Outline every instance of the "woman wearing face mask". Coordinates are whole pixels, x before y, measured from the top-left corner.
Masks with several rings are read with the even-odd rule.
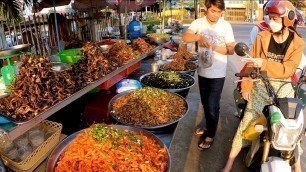
[[[251,57],[254,57],[257,65],[253,64],[248,64],[251,66],[258,66],[263,71],[267,71],[267,76],[275,80],[281,80],[290,81],[290,77],[294,74],[300,62],[304,47],[304,43],[301,37],[298,35],[293,27],[296,15],[294,6],[288,1],[274,0],[268,2],[266,6],[265,11],[268,17],[265,19],[270,29],[259,33],[251,49],[250,53]],[[245,134],[249,127],[257,120],[261,117],[264,106],[268,104],[268,95],[265,87],[262,82],[245,81],[242,82],[241,88],[242,86],[241,92],[244,99],[248,101],[244,116],[238,128],[234,139],[228,161],[222,171],[225,172],[229,172],[232,168],[234,160],[242,148],[248,145],[253,141],[247,138]],[[294,91],[290,84],[285,84],[279,91],[278,97],[293,97]],[[282,82],[270,82],[276,91],[282,86]],[[299,164],[298,162],[295,171],[301,171]]]

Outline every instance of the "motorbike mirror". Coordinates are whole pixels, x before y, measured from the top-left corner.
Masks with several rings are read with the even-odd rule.
[[[257,124],[254,126],[254,129],[255,131],[260,133],[264,131],[265,129],[263,125]]]
[[[240,42],[236,44],[234,48],[235,52],[238,56],[244,56],[249,52],[249,48],[245,43],[241,42]]]

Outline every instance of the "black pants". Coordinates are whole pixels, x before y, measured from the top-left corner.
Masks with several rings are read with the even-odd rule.
[[[207,78],[199,76],[198,77],[199,85],[201,100],[203,107],[206,120],[206,126],[207,130],[205,133],[206,137],[214,138],[217,128],[219,117],[220,103],[221,95],[224,84],[225,78]]]

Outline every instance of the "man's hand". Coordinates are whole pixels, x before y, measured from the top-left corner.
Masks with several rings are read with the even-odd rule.
[[[207,38],[201,35],[200,34],[200,38],[198,42],[200,47],[201,47],[209,48],[211,45],[212,47],[212,45],[211,41]]]
[[[247,100],[248,102],[251,98],[251,93],[247,92],[242,92],[242,95],[243,99]]]

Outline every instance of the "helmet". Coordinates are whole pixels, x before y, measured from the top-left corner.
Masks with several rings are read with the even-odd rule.
[[[293,26],[294,22],[295,22],[296,16],[295,8],[292,3],[286,0],[270,0],[267,4],[265,8],[265,13],[272,13],[279,14],[283,19],[283,25],[287,27],[289,26]]]
[[[295,23],[299,25],[303,26],[303,19],[302,14],[297,10],[299,9],[295,9],[296,15],[296,19]]]

